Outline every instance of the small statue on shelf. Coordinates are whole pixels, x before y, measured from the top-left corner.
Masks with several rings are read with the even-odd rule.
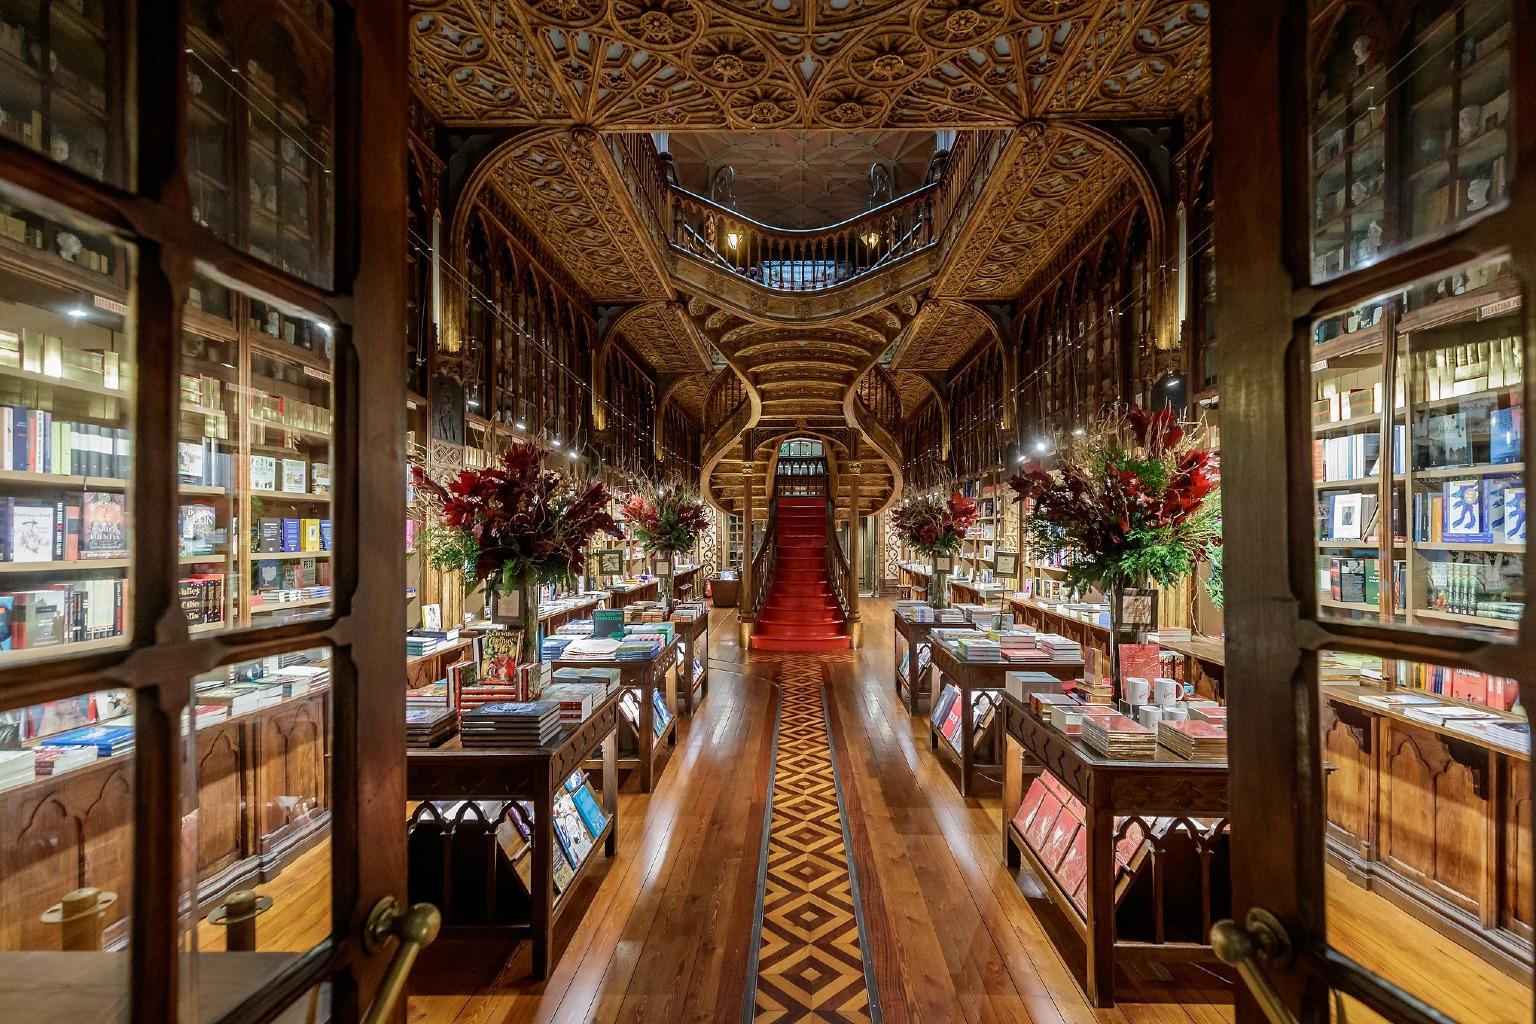
[[[1488,206],[1491,183],[1487,177],[1479,177],[1471,180],[1467,187],[1466,193],[1468,202],[1467,209],[1468,213],[1478,211]]]

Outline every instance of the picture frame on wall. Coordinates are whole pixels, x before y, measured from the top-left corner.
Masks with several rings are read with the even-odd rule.
[[[1126,588],[1118,591],[1112,596],[1118,605],[1115,620],[1122,631],[1139,632],[1155,628],[1157,624],[1157,615],[1158,593],[1155,589],[1143,590]]]
[[[658,560],[654,563],[653,570],[654,575],[661,577],[670,577],[673,573],[673,563],[669,560]]]
[[[603,575],[621,575],[624,570],[624,552],[620,549],[605,549],[597,552],[598,572]]]
[[[522,625],[523,621],[522,595],[519,589],[504,590],[500,588],[492,588],[489,592],[490,618],[492,622],[504,625]]]
[[[1010,551],[996,551],[995,574],[999,577],[1010,577],[1016,575],[1018,571],[1019,553]]]
[[[953,571],[953,557],[945,555],[935,556],[933,563],[933,568],[935,572],[949,573]]]

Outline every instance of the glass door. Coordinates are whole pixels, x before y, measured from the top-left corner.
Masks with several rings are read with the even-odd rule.
[[[1536,349],[1531,290],[1536,274],[1536,157],[1515,120],[1536,108],[1536,9],[1510,0],[1419,0],[1406,4],[1335,2],[1223,6],[1213,17],[1214,195],[1220,198],[1218,276],[1225,297],[1215,313],[1222,340],[1224,505],[1234,919],[1213,929],[1213,945],[1241,974],[1239,1021],[1385,1020],[1427,1022],[1533,1018],[1532,937],[1536,935],[1528,709],[1536,702],[1536,636],[1525,596],[1526,468],[1533,456],[1524,368]]]
[[[366,22],[347,0],[186,0],[177,7],[105,0],[0,0],[0,445],[0,998],[7,1020],[191,1022],[267,1019],[356,1020],[370,1005],[412,919],[403,913],[404,576],[400,518],[362,512],[403,507],[405,163],[404,3],[369,4]]]

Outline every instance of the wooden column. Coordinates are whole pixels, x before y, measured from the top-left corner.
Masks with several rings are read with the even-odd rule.
[[[739,617],[739,643],[744,650],[749,645],[755,621],[752,568],[754,554],[753,545],[753,499],[754,467],[749,459],[742,464],[743,484],[742,514],[743,518],[743,560],[741,574]]]
[[[849,545],[850,581],[847,594],[848,618],[852,648],[862,647],[862,623],[861,619],[859,585],[861,549],[860,485],[862,466],[856,462],[848,464],[848,474],[850,497],[850,541]]]

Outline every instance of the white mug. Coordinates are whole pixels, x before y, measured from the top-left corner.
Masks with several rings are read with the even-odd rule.
[[[1154,703],[1160,706],[1168,706],[1176,700],[1180,690],[1178,681],[1165,677],[1159,677],[1153,681],[1152,697]]]
[[[1149,703],[1151,698],[1151,684],[1147,679],[1139,677],[1128,677],[1125,682],[1125,700],[1134,707]]]
[[[1151,705],[1144,705],[1139,710],[1139,719],[1141,724],[1148,729],[1156,730],[1159,723],[1164,718],[1164,709]]]

